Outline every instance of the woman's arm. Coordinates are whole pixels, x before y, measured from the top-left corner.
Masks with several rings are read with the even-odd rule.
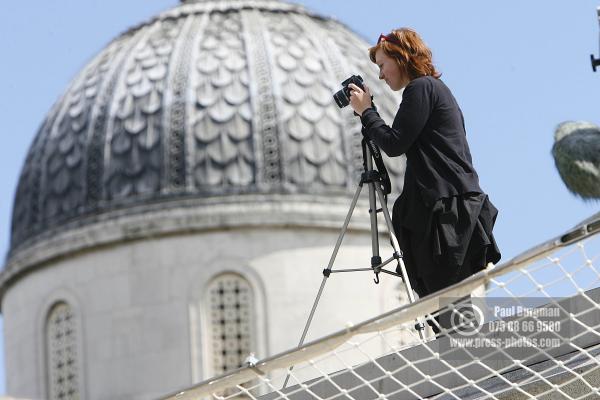
[[[364,128],[364,132],[389,156],[398,156],[407,152],[422,131],[430,116],[433,108],[432,93],[432,83],[427,79],[420,79],[418,78],[410,82],[405,89],[403,95],[403,99],[395,118],[392,127],[388,126],[373,108],[366,109],[361,116],[361,121]]]

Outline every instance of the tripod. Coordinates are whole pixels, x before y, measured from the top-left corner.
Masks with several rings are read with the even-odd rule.
[[[323,272],[324,276],[301,337],[298,347],[302,346],[313,318],[327,280],[332,273],[371,271],[375,274],[374,283],[379,284],[379,274],[384,273],[399,277],[403,279],[410,304],[415,301],[411,285],[407,275],[406,268],[402,258],[402,254],[393,228],[392,222],[384,195],[384,188],[387,196],[391,189],[388,176],[380,154],[375,144],[363,137],[362,141],[363,159],[363,166],[364,170],[350,206],[327,267]],[[332,269],[335,260],[364,184],[368,184],[369,198],[369,206],[372,253],[370,268],[341,269],[337,270]],[[377,217],[378,212],[383,213],[390,236],[390,241],[394,251],[393,255],[383,262],[379,252],[379,239]],[[397,260],[401,274],[384,269],[392,260]],[[415,328],[419,333],[420,339],[424,340],[424,323],[417,321]],[[293,366],[288,369],[288,374],[282,388],[286,388]],[[373,169],[373,162],[374,158],[379,170]],[[377,198],[379,198],[381,208],[377,209]]]

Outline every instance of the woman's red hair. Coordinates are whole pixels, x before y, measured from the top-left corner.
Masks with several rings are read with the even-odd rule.
[[[432,52],[418,34],[413,30],[409,28],[399,28],[391,32],[382,39],[374,46],[369,49],[369,55],[372,62],[376,63],[375,57],[377,50],[382,49],[386,55],[395,58],[399,65],[402,71],[406,71],[411,80],[420,76],[431,76],[438,78],[442,75],[435,68],[432,61]]]

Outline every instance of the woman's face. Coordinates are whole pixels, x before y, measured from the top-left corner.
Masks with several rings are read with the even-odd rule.
[[[395,91],[399,90],[407,86],[409,82],[408,76],[401,69],[396,59],[387,55],[381,47],[375,52],[375,59],[379,69],[379,79],[385,80],[390,88]]]

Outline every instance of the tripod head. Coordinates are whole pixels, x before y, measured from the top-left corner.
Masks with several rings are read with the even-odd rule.
[[[362,147],[363,163],[364,172],[362,181],[367,182],[371,181],[380,183],[382,188],[383,195],[386,196],[391,193],[391,182],[380,151],[378,147],[375,143],[367,134],[363,125],[361,131],[363,138],[361,143]],[[370,161],[370,156],[374,160],[377,170],[373,170]],[[371,95],[371,107],[376,111],[378,110]],[[369,151],[367,155],[367,147]],[[358,116],[356,112],[353,113]]]
[[[392,183],[389,176],[379,149],[375,143],[366,137],[364,137],[361,143],[363,154],[363,165],[364,171],[362,176],[361,183],[375,182],[380,184],[384,196],[386,196],[392,192]],[[373,168],[372,163],[368,162],[370,157],[373,159],[377,168],[375,171]]]
[[[364,173],[362,181],[375,181],[381,184],[383,195],[386,196],[391,193],[391,182],[380,151],[376,144],[365,134],[364,127],[361,131],[363,135],[363,138],[361,143],[362,147]],[[373,170],[369,159],[370,157],[374,160],[377,170]]]

